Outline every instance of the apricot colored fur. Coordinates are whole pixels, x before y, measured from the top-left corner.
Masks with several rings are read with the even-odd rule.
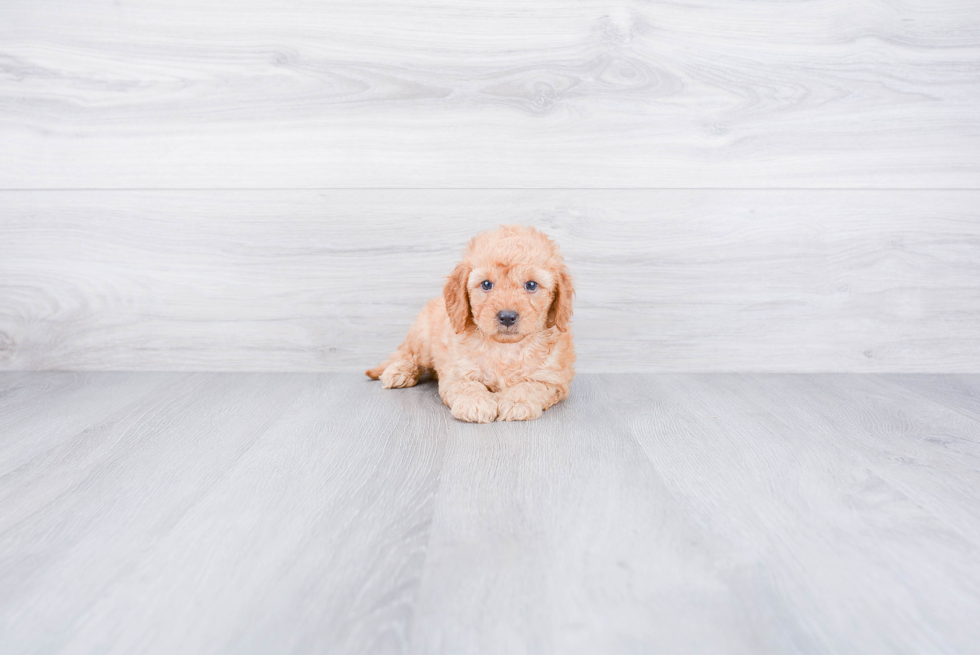
[[[416,318],[401,346],[383,363],[365,373],[371,378],[381,380],[385,388],[413,387],[424,373],[434,374],[438,378],[439,394],[454,416],[462,421],[527,420],[538,418],[542,412],[567,396],[574,369],[575,354],[569,325],[572,315],[573,283],[556,244],[535,227],[507,226],[483,233],[470,240],[461,261],[447,279],[442,297],[431,300]],[[496,319],[501,310],[517,311],[518,321],[507,328]],[[527,281],[538,282],[538,288],[531,293],[524,288]],[[487,279],[495,286],[486,292],[480,285]]]

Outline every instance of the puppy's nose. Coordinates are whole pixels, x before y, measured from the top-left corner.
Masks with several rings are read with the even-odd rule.
[[[518,317],[518,313],[514,311],[508,310],[503,310],[497,313],[498,320],[503,326],[510,327],[517,321]]]

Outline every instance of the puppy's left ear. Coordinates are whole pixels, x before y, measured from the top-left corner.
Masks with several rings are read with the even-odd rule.
[[[572,300],[574,293],[571,277],[566,267],[562,266],[556,278],[556,283],[551,306],[548,314],[547,327],[557,327],[560,332],[567,332],[572,318]]]
[[[473,323],[467,288],[467,282],[471,271],[470,267],[460,262],[446,281],[443,292],[447,313],[454,331],[458,334],[462,333],[468,326]]]

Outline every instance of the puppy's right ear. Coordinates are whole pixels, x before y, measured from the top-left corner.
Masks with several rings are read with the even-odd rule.
[[[456,267],[453,272],[448,278],[443,291],[446,309],[451,325],[457,334],[462,333],[468,326],[473,323],[467,288],[467,283],[471,268],[460,262]]]

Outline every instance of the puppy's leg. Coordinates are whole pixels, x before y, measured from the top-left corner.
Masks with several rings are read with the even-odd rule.
[[[482,383],[457,378],[439,378],[439,393],[445,404],[451,408],[451,412],[454,417],[462,421],[483,423],[492,422],[497,416],[498,411],[496,398]]]
[[[395,359],[389,363],[380,376],[383,387],[387,389],[396,388],[406,388],[416,385],[421,373],[421,369],[408,359]]]
[[[498,415],[497,420],[510,421],[532,420],[540,417],[544,411],[567,395],[567,385],[559,385],[534,381],[526,381],[501,390],[497,394]]]
[[[424,309],[414,321],[405,340],[393,354],[380,365],[366,371],[366,375],[374,379],[380,379],[384,388],[402,388],[414,386],[423,372],[431,366],[430,348],[426,340],[428,332],[428,312]]]

